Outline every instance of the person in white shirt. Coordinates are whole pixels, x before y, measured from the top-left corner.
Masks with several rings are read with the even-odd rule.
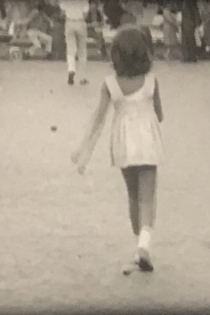
[[[74,83],[74,79],[76,72],[76,56],[78,59],[79,65],[82,78],[81,76],[80,84],[87,84],[88,80],[84,77],[87,58],[87,26],[85,21],[87,12],[89,7],[88,0],[59,0],[60,7],[65,13],[66,19],[65,34],[67,49],[68,74],[68,84],[73,85]]]

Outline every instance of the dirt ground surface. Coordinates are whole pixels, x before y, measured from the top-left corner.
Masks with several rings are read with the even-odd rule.
[[[88,125],[89,120],[99,98],[100,88],[105,76],[112,71],[108,63],[90,62],[87,69],[90,85],[82,87],[76,82],[74,87],[68,87],[66,65],[62,62],[27,62],[17,63],[1,62],[0,71],[2,90],[0,97],[0,223],[1,227],[0,232],[0,308],[18,307],[39,309],[50,308],[87,308],[92,306],[117,308],[154,307],[209,307],[210,269],[210,192],[210,148],[209,144],[210,126],[210,90],[209,86],[210,70],[209,64],[204,62],[193,65],[187,65],[176,62],[172,63],[158,62],[153,67],[159,79],[165,118],[162,127],[166,160],[159,170],[159,179],[157,220],[152,249],[152,256],[155,267],[154,273],[146,274],[136,271],[126,278],[122,273],[122,267],[133,257],[134,243],[128,216],[127,198],[124,184],[119,171],[110,166],[109,147],[110,125],[112,109],[108,117],[108,121],[85,176],[79,176],[71,162],[70,155],[78,145]],[[57,131],[52,133],[50,126],[57,126]]]

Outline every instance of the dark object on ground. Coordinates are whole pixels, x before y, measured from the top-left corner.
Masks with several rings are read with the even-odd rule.
[[[82,79],[80,82],[81,85],[85,85],[89,84],[89,81],[86,79]]]
[[[57,130],[57,126],[53,125],[55,126],[51,126],[51,128],[50,128],[52,132],[56,132]]]

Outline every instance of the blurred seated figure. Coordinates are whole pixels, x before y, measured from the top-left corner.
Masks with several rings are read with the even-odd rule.
[[[100,5],[99,0],[89,0],[89,9],[87,13],[86,20],[88,32],[88,37],[90,37],[96,40],[98,48],[102,56],[106,58],[107,54],[105,42],[103,35],[103,28],[104,24],[103,17],[103,12],[101,12],[99,5]]]
[[[40,0],[36,0],[35,7],[31,12],[27,18],[17,23],[18,26],[25,26],[27,31],[27,35],[30,40],[33,44],[29,51],[29,56],[33,56],[35,55],[37,50],[40,49],[44,48],[48,58],[52,57],[51,56],[52,48],[52,36],[49,34],[51,29],[53,25],[52,21],[46,14],[44,10],[44,2]]]

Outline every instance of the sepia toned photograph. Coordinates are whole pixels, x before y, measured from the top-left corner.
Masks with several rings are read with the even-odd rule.
[[[194,313],[210,314],[210,227],[210,141],[210,0],[0,0],[0,227],[0,314],[119,314],[169,314]]]

